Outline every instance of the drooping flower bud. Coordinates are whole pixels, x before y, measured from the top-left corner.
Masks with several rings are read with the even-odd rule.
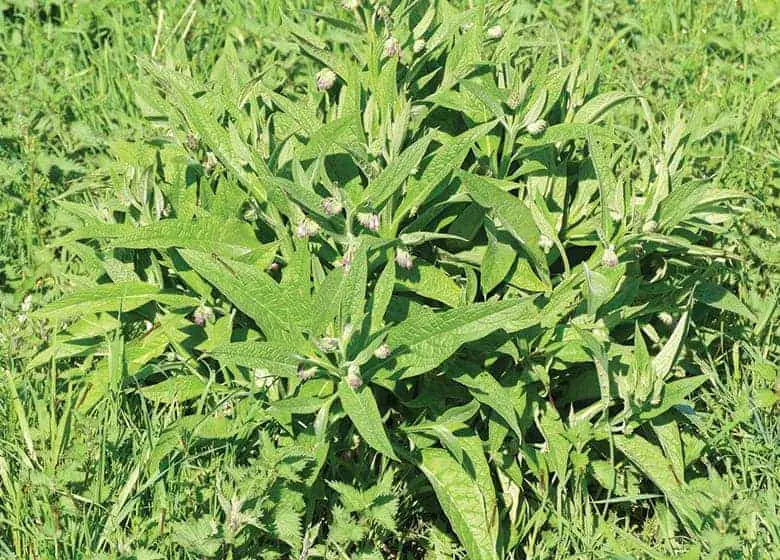
[[[297,373],[298,378],[302,381],[306,381],[312,378],[316,375],[317,369],[318,368],[314,367],[306,368],[304,364],[299,364],[298,368]]]
[[[337,78],[336,74],[328,68],[326,68],[317,73],[315,80],[317,87],[320,91],[326,91],[332,88]]]
[[[344,9],[351,10],[355,10],[359,7],[360,3],[360,0],[342,0],[341,4]]]
[[[413,257],[410,252],[403,249],[397,249],[395,256],[395,261],[397,265],[404,269],[408,270],[412,269],[414,265],[414,261]]]
[[[193,314],[193,319],[194,323],[201,327],[207,322],[211,322],[214,320],[215,316],[214,312],[212,308],[207,306],[199,306]]]
[[[358,365],[353,363],[349,365],[347,375],[347,382],[352,389],[356,390],[362,386],[363,382],[360,372],[360,369]]]
[[[487,37],[493,40],[497,40],[502,38],[504,34],[502,27],[500,25],[496,25],[491,27],[487,31]]]
[[[664,311],[658,314],[658,318],[663,324],[667,326],[671,326],[673,324],[674,320],[672,316],[669,312]]]
[[[320,228],[318,224],[311,219],[306,216],[296,227],[295,233],[298,238],[308,238],[318,233]]]
[[[426,46],[426,41],[423,39],[417,39],[413,44],[413,45],[412,49],[415,54],[418,54],[424,50]]]
[[[401,50],[400,43],[397,38],[391,36],[385,41],[383,49],[383,56],[386,58],[390,58],[396,56],[400,56]]]
[[[186,140],[187,148],[191,151],[196,151],[199,146],[199,142],[198,137],[191,133],[188,132]]]
[[[356,250],[354,246],[348,247],[340,261],[340,265],[341,265],[345,272],[349,270],[353,261]]]
[[[546,130],[547,126],[547,122],[543,119],[539,119],[529,124],[528,124],[526,128],[527,132],[533,136],[536,136],[541,134]]]
[[[383,360],[388,358],[391,354],[391,347],[386,343],[382,343],[374,352],[374,356],[379,359]]]
[[[340,213],[343,209],[343,205],[337,198],[333,197],[329,197],[324,199],[323,199],[321,204],[324,213],[328,216],[334,216]]]
[[[644,223],[642,229],[643,233],[654,233],[656,230],[658,225],[656,221],[651,219]]]
[[[358,213],[357,218],[360,225],[369,230],[375,232],[379,230],[380,224],[380,219],[379,215],[371,213]]]
[[[603,253],[601,261],[602,265],[608,268],[613,268],[618,265],[619,260],[613,245],[610,245]]]
[[[203,164],[204,172],[209,173],[215,169],[218,165],[218,161],[216,157],[212,151],[208,151],[204,160]]]
[[[339,347],[339,340],[334,337],[323,337],[316,343],[320,350],[326,353],[332,353],[336,351]]]
[[[538,243],[540,247],[546,255],[552,248],[554,244],[552,239],[546,235],[542,234],[539,239]]]

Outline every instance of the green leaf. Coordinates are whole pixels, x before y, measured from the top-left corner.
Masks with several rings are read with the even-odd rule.
[[[464,174],[463,181],[466,191],[477,203],[486,208],[490,209],[501,222],[502,227],[506,229],[522,244],[524,249],[532,258],[536,267],[543,279],[549,284],[549,272],[546,257],[539,245],[540,233],[533,219],[531,212],[520,199],[502,190],[485,179],[472,174]]]
[[[393,218],[394,231],[396,230],[405,216],[415,209],[419,209],[442,181],[459,168],[475,142],[484,136],[495,127],[495,123],[487,123],[468,130],[458,136],[450,138],[438,149],[434,153],[419,179],[409,178],[406,194]]]
[[[697,285],[694,294],[694,299],[714,308],[730,312],[745,317],[753,322],[757,321],[755,314],[730,291],[724,287],[706,282]]]
[[[653,370],[658,377],[662,379],[667,378],[679,354],[684,336],[686,330],[687,330],[689,314],[687,310],[680,319],[669,339],[658,354],[652,360],[652,366]]]
[[[550,126],[543,133],[537,137],[523,137],[520,144],[524,147],[535,147],[575,140],[581,140],[586,138],[590,135],[606,142],[617,143],[621,143],[621,140],[604,127],[592,124],[576,123],[567,123]]]
[[[399,291],[411,291],[423,297],[441,302],[450,307],[457,307],[460,302],[462,289],[445,271],[420,259],[416,259],[414,268],[408,270],[401,268],[396,273],[395,287]]]
[[[370,388],[366,384],[354,391],[345,380],[340,380],[338,387],[338,393],[342,406],[362,437],[372,448],[393,459],[399,460],[385,431],[376,401]]]
[[[376,209],[381,208],[382,204],[398,190],[405,180],[412,176],[419,163],[426,151],[432,136],[428,134],[411,145],[397,157],[375,178],[363,192],[360,203],[370,205]]]
[[[573,120],[574,123],[594,123],[600,120],[611,109],[617,105],[636,96],[619,91],[612,91],[600,94],[588,101],[577,110]]]
[[[701,518],[692,505],[693,501],[682,481],[677,479],[674,467],[659,449],[638,435],[627,436],[616,433],[613,437],[615,446],[651,480],[664,494],[683,519],[697,527],[701,526]]]
[[[479,303],[439,313],[427,313],[411,317],[388,332],[387,342],[393,350],[393,355],[376,367],[379,377],[388,377],[407,378],[422,374],[434,368],[454,353],[461,345],[484,337],[498,329],[514,332],[537,324],[540,319],[536,306],[531,298],[524,298],[497,302]]]
[[[106,224],[96,228],[92,226],[74,234],[74,238],[111,239],[112,247],[162,249],[173,247],[184,248],[216,253],[229,258],[239,258],[252,252],[262,250],[263,246],[257,241],[253,228],[247,223],[234,220],[227,220],[208,217],[194,220],[184,219],[166,219],[141,228],[120,224]]]
[[[488,372],[482,371],[474,375],[466,371],[458,371],[459,368],[454,368],[453,380],[468,388],[472,396],[477,400],[493,409],[512,429],[522,442],[523,435],[517,420],[517,414],[510,393]]]
[[[164,403],[183,402],[201,396],[207,386],[202,379],[195,375],[179,375],[167,379],[157,384],[139,389],[142,396],[151,401],[159,403]]]
[[[267,342],[235,342],[218,346],[212,350],[211,355],[218,360],[226,364],[241,366],[263,370],[264,376],[276,376],[297,379],[297,370],[298,362],[291,350],[284,345]]]
[[[223,259],[214,255],[186,249],[179,252],[190,266],[216,288],[239,309],[255,321],[270,339],[282,340],[294,344],[293,348],[301,348],[302,338],[295,327],[299,318],[295,312],[295,298],[288,296],[277,283],[264,271],[252,265],[229,259]]]
[[[176,308],[196,307],[199,303],[197,299],[170,291],[165,291],[143,282],[127,282],[123,283],[101,285],[69,295],[33,313],[34,317],[49,319],[111,311],[129,311],[152,301],[158,302]]]
[[[437,448],[421,449],[421,462],[419,466],[429,481],[445,514],[469,557],[475,560],[498,560],[495,530],[491,523],[492,512],[486,511],[485,497],[478,484],[468,473],[447,451]]]

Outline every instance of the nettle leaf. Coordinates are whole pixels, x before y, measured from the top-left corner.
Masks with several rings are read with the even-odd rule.
[[[497,524],[494,520],[495,502],[495,494],[488,495],[468,471],[445,450],[437,448],[421,449],[421,462],[419,466],[433,488],[438,500],[454,531],[470,558],[478,560],[498,560],[497,545]],[[471,465],[471,470],[483,471],[481,463],[485,461],[484,457],[475,465]],[[472,453],[466,456],[472,461],[476,454]],[[462,448],[465,442],[460,441]]]
[[[392,459],[399,460],[386,433],[376,401],[370,387],[364,385],[358,389],[352,389],[346,380],[341,380],[338,385],[338,394],[342,406],[360,434],[371,447]]]
[[[130,311],[148,303],[154,301],[176,308],[196,307],[199,303],[197,299],[172,291],[162,290],[150,284],[142,282],[128,282],[122,283],[101,285],[66,296],[33,313],[33,317],[53,319],[92,313]]]

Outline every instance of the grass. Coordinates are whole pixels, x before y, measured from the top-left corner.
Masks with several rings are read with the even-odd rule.
[[[405,384],[380,383],[365,374],[359,391],[347,373],[357,343],[327,356],[315,348],[316,379],[266,382],[255,363],[230,343],[274,340],[271,319],[229,284],[247,273],[233,251],[248,246],[257,265],[271,266],[262,249],[272,243],[282,287],[299,285],[295,232],[308,208],[302,191],[292,191],[293,210],[268,195],[253,153],[268,161],[271,173],[299,184],[321,172],[301,153],[316,140],[297,119],[307,114],[318,126],[347,114],[344,79],[328,94],[313,88],[325,48],[341,63],[382,49],[388,18],[363,19],[339,6],[313,2],[213,3],[104,0],[97,2],[0,3],[0,387],[0,556],[11,558],[468,558],[768,558],[780,556],[778,245],[778,14],[773,2],[487,2],[486,19],[502,25],[510,57],[502,60],[488,40],[482,52],[520,75],[546,81],[556,67],[575,68],[571,97],[618,90],[637,97],[611,108],[601,123],[624,141],[604,149],[613,181],[642,197],[665,157],[673,189],[696,183],[733,198],[704,207],[678,200],[690,212],[664,234],[695,245],[685,252],[639,237],[646,254],[618,242],[622,281],[614,281],[601,257],[610,228],[594,195],[593,224],[556,229],[568,251],[549,251],[551,286],[582,273],[583,261],[615,291],[601,300],[597,287],[577,289],[578,305],[557,318],[564,330],[530,326],[514,336],[454,339],[459,350]],[[387,330],[387,341],[405,340],[404,324],[427,324],[424,310],[540,299],[533,284],[546,280],[532,249],[510,242],[513,211],[503,215],[489,187],[472,177],[420,200],[418,214],[400,215],[409,191],[393,193],[380,215],[410,232],[428,231],[467,239],[408,240],[415,268],[433,278],[391,282],[389,311],[369,321],[368,360]],[[454,31],[460,39],[396,78],[407,89],[388,94],[380,72],[360,77],[363,148],[330,134],[348,149],[322,164],[324,189],[349,193],[351,179],[376,175],[436,128],[421,154],[435,154],[447,140],[493,118],[473,103],[441,96],[439,108],[404,121],[403,98],[418,103],[442,84],[417,80],[438,64],[453,68],[469,55],[469,29]],[[530,136],[508,124],[466,151],[463,176],[509,178],[522,184],[582,188],[601,144],[590,137],[555,144],[550,154],[503,147]],[[322,276],[338,269],[346,257],[366,261],[366,277],[347,304],[354,313],[373,315],[384,269],[394,268],[391,253],[368,258],[342,239],[369,239],[373,235],[347,203],[347,227],[324,220],[309,246]],[[633,404],[642,375],[613,390],[614,400],[604,406],[596,379],[602,363],[614,383],[627,377],[644,344],[649,355],[674,354],[663,387],[704,375],[669,411],[655,413],[657,401]],[[126,245],[124,224],[152,227],[184,216],[217,219],[206,253],[181,251],[181,235],[168,246],[160,230],[145,244]],[[193,300],[192,308],[150,298],[136,308],[109,296],[103,313],[93,314],[95,287],[136,279]],[[201,185],[195,209],[171,185],[191,171]],[[525,272],[496,271],[503,247],[528,257]],[[393,33],[403,35],[422,19],[427,1],[393,20]],[[63,321],[56,302],[73,292],[90,295],[72,306],[79,321]],[[252,153],[234,155],[219,142],[231,127]],[[452,374],[474,357],[496,385],[478,386],[476,371]],[[575,113],[563,101],[546,110],[549,122],[569,123]],[[328,335],[342,338],[346,320],[332,313]],[[427,173],[431,155],[414,159],[407,174]],[[443,22],[458,12],[446,2],[435,2]],[[542,163],[544,171],[518,172],[522,160]],[[229,228],[238,215],[257,235]],[[195,125],[198,106],[216,131]],[[687,324],[683,341],[673,344],[679,324]],[[472,512],[481,499],[496,511]],[[378,233],[397,244],[397,230]],[[629,318],[608,317],[615,306]],[[234,236],[227,249],[219,232]],[[515,118],[505,103],[502,118]]]

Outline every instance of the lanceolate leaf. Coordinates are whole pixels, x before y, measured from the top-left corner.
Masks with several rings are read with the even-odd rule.
[[[210,254],[189,250],[180,250],[181,255],[192,268],[212,284],[239,309],[257,322],[270,339],[282,340],[292,343],[294,348],[300,348],[301,338],[296,326],[299,319],[295,314],[296,305],[295,298],[287,295],[277,283],[264,271],[255,266],[228,259],[222,259]]]
[[[338,393],[342,406],[360,434],[371,447],[393,459],[399,460],[386,433],[375,398],[370,387],[364,385],[356,390],[351,388],[346,381],[342,379],[338,386]]]
[[[412,377],[430,371],[454,353],[461,345],[484,337],[496,330],[503,329],[512,332],[538,324],[540,318],[536,307],[531,297],[497,302],[480,303],[439,313],[422,315],[408,319],[390,330],[386,341],[393,350],[393,355],[376,367],[377,375],[384,377]]]
[[[210,354],[219,361],[230,364],[259,369],[263,376],[278,376],[292,378],[297,378],[297,361],[290,350],[285,345],[266,342],[235,342],[216,347]]]
[[[363,193],[361,202],[370,204],[374,208],[380,208],[387,199],[394,194],[404,181],[412,175],[425,152],[431,140],[431,135],[426,135],[407,148],[380,173],[369,185]]]
[[[83,230],[78,237],[97,239],[101,238],[110,239],[113,247],[166,249],[171,247],[184,248],[216,253],[229,258],[238,258],[255,251],[260,251],[263,246],[256,240],[254,229],[247,223],[236,220],[228,220],[212,218],[202,218],[197,220],[181,219],[171,219],[159,221],[147,226],[137,228],[119,224],[107,224],[97,228],[90,227]]]
[[[480,205],[493,211],[494,215],[501,221],[501,225],[509,231],[523,246],[525,250],[532,258],[542,278],[549,283],[549,273],[546,258],[539,245],[540,233],[534,221],[530,209],[525,206],[521,200],[495,186],[481,177],[467,173],[463,178],[464,185],[467,193]]]
[[[420,468],[428,479],[436,494],[438,500],[454,531],[470,558],[477,560],[498,560],[496,530],[492,525],[492,512],[486,511],[486,506],[491,507],[476,481],[470,475],[446,450],[435,448],[422,449]]]
[[[123,283],[102,285],[69,295],[35,312],[35,316],[49,319],[111,311],[130,311],[151,301],[155,301],[177,308],[194,307],[198,305],[198,300],[178,293],[161,290],[150,284],[142,282],[129,282]]]

